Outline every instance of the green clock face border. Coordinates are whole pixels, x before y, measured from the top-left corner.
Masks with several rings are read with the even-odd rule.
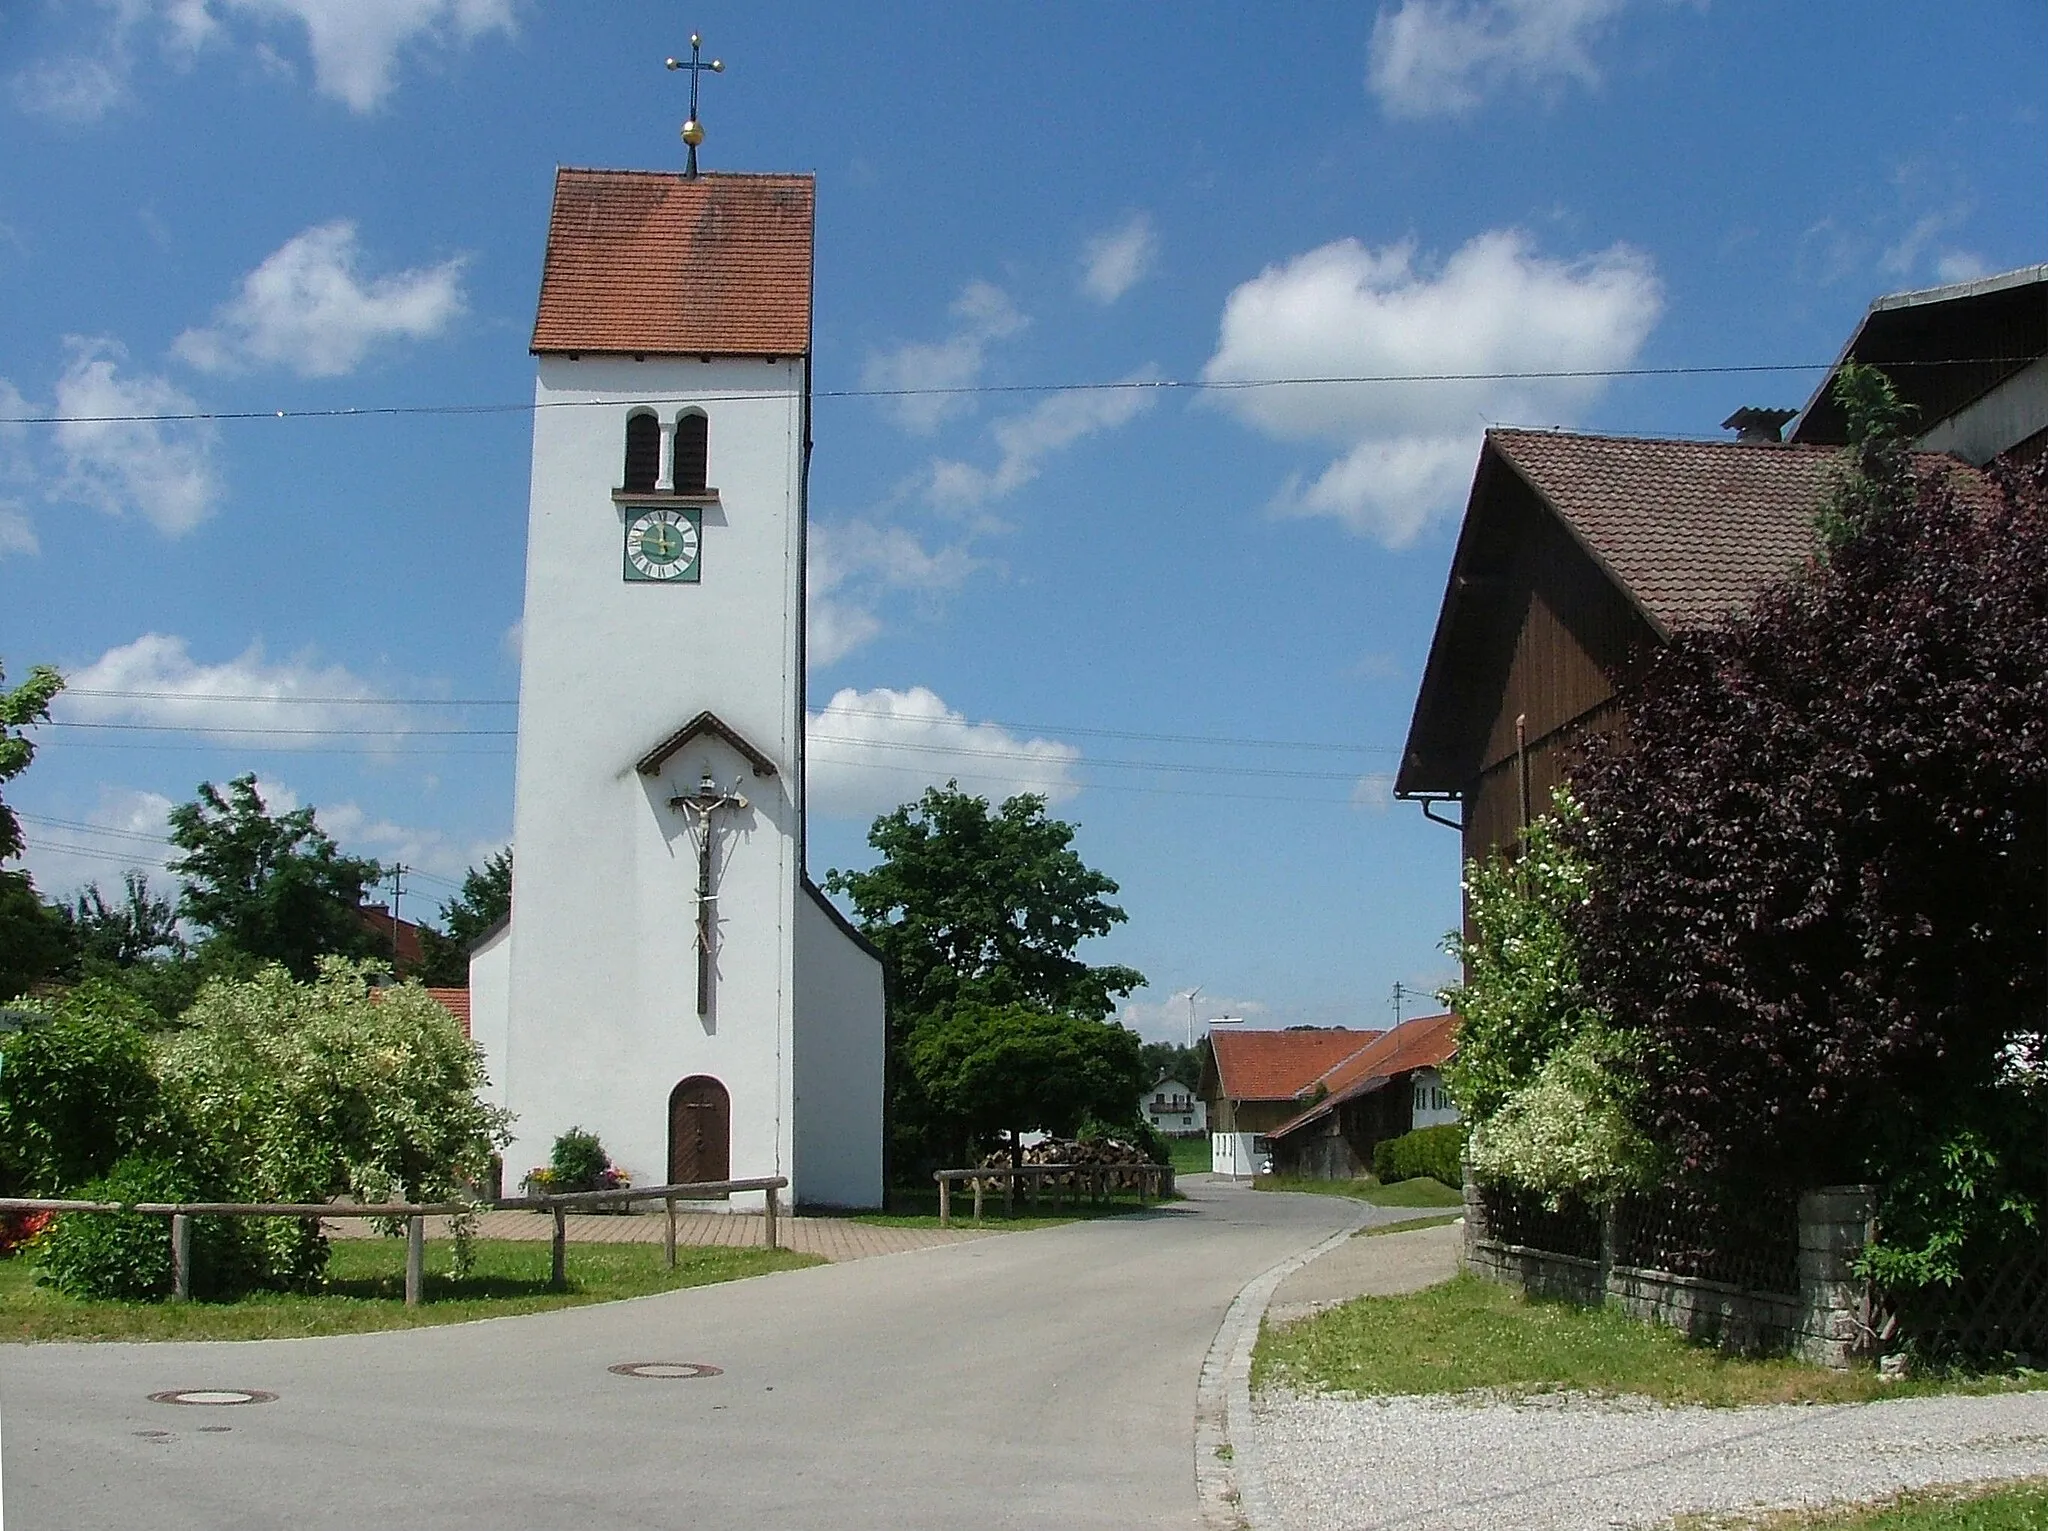
[[[701,570],[702,509],[694,507],[660,507],[641,511],[626,522],[623,555],[623,578],[628,582],[699,583]]]

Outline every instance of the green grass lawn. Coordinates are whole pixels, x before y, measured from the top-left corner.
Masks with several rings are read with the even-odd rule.
[[[1132,1191],[1119,1192],[1097,1205],[1068,1193],[1059,1211],[1054,1213],[1051,1188],[1042,1191],[1037,1213],[1031,1210],[1028,1196],[1020,1186],[1014,1217],[1005,1217],[1000,1190],[985,1192],[983,1227],[1014,1231],[1026,1231],[1096,1218],[1128,1215],[1160,1204],[1150,1197],[1141,1205]],[[888,1191],[885,1212],[851,1214],[853,1221],[878,1227],[938,1228],[938,1193],[936,1187],[894,1188]],[[972,1191],[955,1190],[952,1200],[952,1226],[972,1228]]]
[[[1213,1161],[1210,1137],[1205,1134],[1200,1136],[1169,1138],[1168,1142],[1172,1167],[1177,1175],[1210,1172]]]
[[[1784,1512],[1740,1519],[1686,1517],[1675,1524],[1682,1531],[1828,1531],[2044,1531],[2048,1526],[2048,1481],[2030,1480],[2006,1484],[1982,1484],[1907,1493],[1875,1504]]]
[[[459,1281],[451,1275],[451,1243],[432,1239],[427,1243],[424,1304],[411,1310],[403,1305],[404,1240],[347,1238],[333,1240],[325,1288],[313,1294],[256,1293],[232,1302],[99,1303],[74,1300],[34,1283],[33,1265],[24,1257],[0,1261],[0,1341],[260,1339],[335,1334],[433,1325],[535,1312],[639,1296],[823,1263],[814,1255],[746,1248],[679,1247],[676,1270],[665,1270],[660,1245],[570,1244],[567,1256],[568,1291],[548,1291],[551,1251],[548,1242],[477,1240],[475,1272]]]
[[[1461,1221],[1462,1211],[1417,1217],[1360,1229],[1354,1236],[1376,1236],[1406,1232],[1449,1225]]]
[[[1949,1382],[1880,1382],[1872,1368],[1836,1372],[1781,1358],[1742,1358],[1690,1343],[1674,1330],[1632,1319],[1615,1308],[1584,1309],[1560,1302],[1533,1301],[1505,1286],[1464,1275],[1406,1297],[1361,1298],[1305,1320],[1264,1330],[1254,1356],[1254,1385],[1362,1395],[1458,1393],[1483,1389],[1514,1397],[1564,1391],[1645,1396],[1669,1404],[1847,1403],[1936,1391],[1992,1391],[2048,1384],[2048,1377],[2032,1373]]]
[[[1350,1197],[1382,1206],[1428,1208],[1462,1207],[1462,1192],[1427,1177],[1386,1184],[1367,1178],[1333,1180],[1270,1176],[1260,1176],[1253,1183],[1261,1191],[1282,1191]]]

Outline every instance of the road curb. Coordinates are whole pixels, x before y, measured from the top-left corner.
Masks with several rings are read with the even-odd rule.
[[[1369,1208],[1357,1206],[1350,1224],[1313,1246],[1272,1266],[1243,1287],[1231,1304],[1205,1358],[1198,1385],[1194,1438],[1194,1468],[1202,1525],[1210,1531],[1260,1531],[1274,1523],[1261,1472],[1255,1458],[1249,1387],[1252,1354],[1266,1310],[1279,1285],[1299,1268],[1344,1243],[1371,1220]]]

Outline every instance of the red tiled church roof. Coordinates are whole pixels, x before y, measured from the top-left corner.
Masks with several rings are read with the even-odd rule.
[[[1211,1032],[1211,1041],[1222,1097],[1234,1100],[1291,1100],[1329,1069],[1382,1034],[1374,1030],[1319,1029]]]
[[[536,354],[566,352],[800,356],[810,349],[814,184],[811,176],[710,174],[690,179],[675,173],[576,169],[558,168],[538,311],[531,348]]]

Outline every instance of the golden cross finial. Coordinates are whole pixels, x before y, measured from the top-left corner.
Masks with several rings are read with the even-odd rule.
[[[698,82],[700,74],[705,71],[721,73],[724,67],[722,60],[715,58],[706,63],[700,59],[701,36],[693,32],[690,37],[691,55],[687,61],[672,56],[666,59],[666,66],[669,71],[690,70],[690,103],[689,116],[681,130],[681,136],[689,148],[685,176],[694,179],[698,174],[697,149],[705,137],[698,116]]]

